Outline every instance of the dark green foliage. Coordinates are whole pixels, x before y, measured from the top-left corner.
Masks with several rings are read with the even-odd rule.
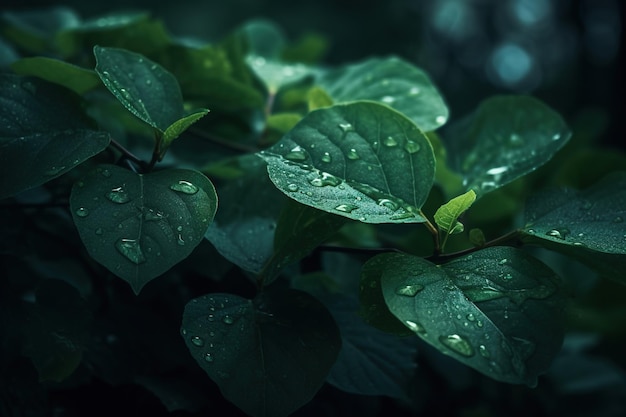
[[[542,387],[552,363],[567,363],[559,354],[568,326],[609,334],[606,316],[625,322],[621,298],[615,296],[610,314],[596,308],[608,284],[626,284],[626,166],[618,155],[589,178],[569,160],[589,160],[600,154],[579,147],[564,119],[550,106],[531,96],[501,95],[476,103],[474,112],[446,126],[450,113],[442,94],[426,72],[400,57],[372,58],[333,68],[316,61],[323,43],[314,37],[291,44],[282,29],[267,20],[249,21],[211,45],[171,38],[160,22],[143,13],[115,14],[85,21],[67,8],[47,11],[3,14],[1,32],[19,54],[0,76],[0,218],[2,229],[0,288],[1,371],[38,394],[102,383],[132,387],[158,397],[165,410],[209,413],[226,406],[253,416],[285,416],[302,411],[320,414],[317,401],[329,392],[393,398],[393,405],[416,411],[428,395],[427,386],[462,375],[486,390]],[[0,399],[22,404],[9,385],[1,383]],[[559,186],[589,184],[583,191]],[[591,268],[571,268],[574,260]],[[591,287],[601,294],[584,297]]]

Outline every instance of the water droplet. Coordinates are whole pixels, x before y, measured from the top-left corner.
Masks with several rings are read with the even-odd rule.
[[[352,124],[350,123],[341,123],[337,126],[345,133],[346,133],[354,131],[354,128]]]
[[[491,175],[498,176],[502,174],[507,171],[508,171],[509,168],[506,166],[500,166],[502,167],[497,167],[489,169],[487,172],[487,174]]]
[[[415,217],[414,214],[408,211],[402,211],[402,212],[395,214],[391,216],[390,217],[391,220],[401,220],[410,218]]]
[[[331,174],[324,172],[322,172],[319,177],[310,180],[310,184],[317,187],[330,186],[336,186],[340,184],[341,180]]]
[[[303,161],[307,159],[307,155],[305,150],[300,146],[298,145],[291,149],[290,152],[285,155],[285,158],[292,161]]]
[[[521,136],[516,133],[512,133],[509,138],[509,142],[512,144],[510,145],[519,146],[523,144],[523,140]]]
[[[176,183],[172,184],[169,188],[174,191],[180,192],[185,194],[192,195],[198,192],[199,188],[195,185],[190,182],[184,180],[180,180]]]
[[[436,117],[436,123],[441,125],[445,123],[447,119],[445,116],[441,115]]]
[[[288,191],[295,192],[299,190],[299,188],[297,184],[291,183],[290,185],[289,183],[287,187]]]
[[[176,229],[177,231],[182,232],[183,228],[184,227],[179,225]]]
[[[358,209],[358,206],[357,206],[350,204],[342,204],[336,207],[335,206],[335,210],[347,213],[351,213],[353,210]]]
[[[214,361],[214,358],[212,354],[211,353],[207,353],[204,355],[204,359],[205,361],[210,363]]]
[[[356,160],[360,158],[360,157],[357,152],[354,148],[353,148],[349,150],[347,154],[347,158],[351,160]]]
[[[398,145],[398,142],[392,136],[388,136],[384,139],[383,140],[383,144],[388,147],[394,147]]]
[[[416,295],[419,292],[424,289],[424,286],[419,284],[414,284],[410,285],[406,285],[398,287],[395,292],[398,295],[400,295],[412,297]]]
[[[623,217],[619,216],[618,216],[613,219],[613,223],[622,223],[624,221]]]
[[[125,189],[121,186],[111,190],[110,192],[106,194],[106,198],[111,201],[118,204],[124,204],[130,201],[130,198]]]
[[[504,265],[508,263],[508,259],[505,258],[503,259],[497,263],[500,265]]]
[[[201,337],[197,336],[193,336],[191,339],[191,343],[196,346],[199,347],[200,347],[204,346],[205,342],[204,341]]]
[[[181,328],[181,333],[183,336],[187,334],[187,330],[183,328]]]
[[[223,322],[224,323],[230,325],[234,323],[234,321],[233,317],[229,315],[225,315],[222,320]]]
[[[565,239],[570,233],[569,229],[565,228],[560,228],[562,229],[553,229],[547,232],[546,231],[546,235],[560,239]]]
[[[553,135],[552,140],[554,140],[555,141],[560,139],[561,137],[562,136],[558,133],[557,133]]]
[[[58,174],[66,168],[65,166],[52,166],[50,169],[44,172],[44,175],[49,176],[53,176]]]
[[[395,102],[396,99],[392,96],[383,96],[381,99],[381,101],[387,104],[391,104]]]
[[[87,208],[81,207],[76,210],[76,215],[79,217],[85,217],[89,215],[89,211]]]
[[[388,208],[391,210],[395,211],[398,209],[398,205],[394,202],[392,200],[386,199],[380,199],[376,201],[378,205],[381,206]]]
[[[414,96],[419,94],[420,93],[420,89],[417,87],[412,87],[409,91],[409,95],[410,95]]]
[[[103,234],[103,230],[102,228],[98,228],[95,230],[95,234],[97,235],[101,235]]]
[[[136,264],[140,264],[146,261],[144,254],[138,241],[133,239],[122,239],[124,238],[118,240],[115,244],[116,249],[123,255],[132,262]]]
[[[411,140],[407,140],[404,146],[404,148],[408,153],[413,154],[418,152],[421,148],[419,144],[418,143]]]
[[[512,279],[514,277],[509,273],[508,273],[502,276],[502,278],[503,280],[508,281]]]
[[[475,287],[464,289],[465,295],[473,302],[479,302],[491,300],[503,297],[506,295],[503,292],[492,287],[482,286],[484,287]]]
[[[426,331],[422,325],[417,322],[413,321],[407,320],[404,323],[411,331],[422,334],[426,334]]]
[[[472,322],[476,320],[475,315],[472,313],[468,313],[466,316],[467,320],[472,321]]]
[[[144,213],[144,219],[147,221],[159,221],[164,219],[164,215],[161,212],[150,209],[148,211]]]
[[[180,246],[184,246],[185,244],[185,242],[181,234],[178,234],[177,243]]]
[[[152,80],[150,79],[146,79],[145,82],[146,85],[150,86],[152,84]]]
[[[445,346],[451,350],[461,355],[466,357],[470,357],[474,355],[474,350],[470,343],[466,339],[461,336],[457,334],[454,334],[446,336],[440,336],[439,341]]]
[[[490,356],[490,354],[486,347],[486,346],[481,344],[478,348],[480,355],[485,358],[489,358]]]
[[[328,152],[324,152],[323,156],[321,158],[322,162],[328,163],[332,162],[332,158],[331,156]]]

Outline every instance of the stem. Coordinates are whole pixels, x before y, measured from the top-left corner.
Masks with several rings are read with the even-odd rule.
[[[265,112],[266,120],[272,114],[272,110],[276,96],[276,92],[274,91],[270,91],[268,95],[268,96],[265,108]]]
[[[111,145],[122,153],[125,158],[130,160],[139,165],[143,168],[147,164],[143,161],[128,150],[122,145],[120,143],[113,139],[111,139]]]
[[[441,252],[442,248],[439,238],[439,233],[437,229],[424,214],[420,209],[420,214],[426,221],[424,225],[428,230],[431,234],[433,238],[434,248],[433,256],[439,256]],[[444,243],[445,245],[445,240]]]

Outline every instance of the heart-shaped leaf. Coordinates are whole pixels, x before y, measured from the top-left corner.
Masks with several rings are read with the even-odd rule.
[[[113,165],[101,165],[74,185],[70,198],[72,215],[80,236],[90,255],[112,272],[129,283],[136,294],[148,282],[187,257],[202,239],[216,212],[217,198],[213,184],[202,174],[192,170],[173,169],[142,175]]]
[[[264,292],[252,300],[229,294],[209,294],[190,301],[185,307],[181,332],[192,355],[199,365],[219,387],[224,396],[249,415],[279,417],[288,415],[309,401],[322,385],[340,350],[341,342],[339,331],[331,315],[322,304],[309,294],[295,290]]]
[[[378,257],[385,264],[381,279],[383,295],[391,312],[418,336],[444,353],[496,380],[512,383],[524,383],[534,387],[538,375],[544,373],[560,348],[564,332],[561,314],[563,300],[558,291],[558,277],[544,264],[522,251],[507,247],[491,247],[441,265],[435,265],[421,258],[400,254],[385,254]]]
[[[571,132],[559,114],[542,102],[529,96],[494,96],[482,102],[474,112],[446,129],[444,137],[450,159],[454,168],[463,175],[463,184],[466,188],[475,190],[478,196],[494,190],[534,170],[547,162],[560,149],[568,142]]]
[[[268,162],[269,176],[276,187],[291,198],[305,205],[367,223],[413,223],[426,221],[420,210],[430,191],[434,178],[434,157],[431,145],[422,132],[406,117],[386,106],[371,102],[357,102],[317,110],[308,114],[275,145],[258,155]]]
[[[330,72],[321,77],[319,83],[333,99],[337,103],[359,100],[370,100],[382,102],[404,114],[414,122],[422,131],[432,131],[443,125],[448,120],[448,109],[439,92],[425,72],[405,61],[396,57],[373,58],[361,63],[353,64]]]
[[[108,133],[93,129],[91,121],[84,114],[79,97],[65,88],[34,78],[29,78],[3,74],[0,79],[0,199],[37,186],[49,181],[67,172],[83,161],[97,154],[107,147],[110,141]]]
[[[593,186],[583,191],[568,189],[547,190],[534,196],[528,201],[525,213],[526,225],[522,231],[526,242],[537,244],[568,255],[625,284],[626,278],[623,273],[626,263],[626,172],[618,172],[608,176]]]

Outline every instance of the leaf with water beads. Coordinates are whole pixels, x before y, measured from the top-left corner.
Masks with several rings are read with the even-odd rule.
[[[525,212],[526,225],[522,230],[524,242],[537,244],[572,257],[611,278],[626,284],[626,278],[623,272],[626,267],[626,172],[617,172],[606,177],[591,187],[581,191],[566,188],[549,190],[537,194],[529,199]]]
[[[309,401],[321,387],[340,350],[341,342],[339,331],[331,315],[323,304],[307,293],[294,290],[265,291],[252,300],[229,294],[209,294],[190,301],[184,310],[181,333],[190,352],[198,364],[219,387],[223,395],[250,416],[287,416]]]
[[[271,181],[286,195],[303,204],[331,213],[368,223],[417,223],[426,221],[420,210],[428,195],[433,184],[435,167],[432,147],[422,132],[406,117],[386,106],[371,102],[358,102],[319,109],[308,114],[274,146],[258,154],[268,163],[268,171]]]
[[[110,142],[109,134],[95,129],[84,113],[80,98],[69,90],[36,78],[2,74],[0,80],[0,199],[45,183],[71,170],[79,164],[104,150]],[[57,111],[62,108],[62,112]]]
[[[383,264],[381,279],[382,291],[390,312],[421,338],[442,352],[494,379],[510,383],[522,383],[532,386],[536,383],[537,376],[545,371],[560,348],[564,331],[561,314],[564,298],[559,294],[559,278],[544,264],[522,251],[507,247],[492,247],[441,265],[436,265],[415,256],[400,254],[382,254],[370,260]]]
[[[101,165],[73,185],[70,200],[70,206],[74,222],[82,240],[90,255],[116,275],[128,282],[136,293],[148,282],[187,257],[201,241],[215,214],[217,206],[217,196],[211,182],[202,174],[196,171],[179,169],[171,169],[143,175],[112,165]]]
[[[547,162],[560,149],[568,142],[571,133],[566,124],[559,114],[542,102],[534,98],[526,96],[494,96],[482,102],[474,112],[447,128],[444,133],[444,137],[452,167],[463,176],[463,184],[467,190],[472,189],[480,196],[496,189],[534,170]]]
[[[448,118],[448,109],[439,92],[425,72],[398,57],[373,58],[360,63],[352,64],[329,72],[320,77],[319,85],[324,88],[333,100],[338,103],[360,100],[369,100],[381,102],[404,114],[415,123],[423,131],[432,131],[445,124]]]

